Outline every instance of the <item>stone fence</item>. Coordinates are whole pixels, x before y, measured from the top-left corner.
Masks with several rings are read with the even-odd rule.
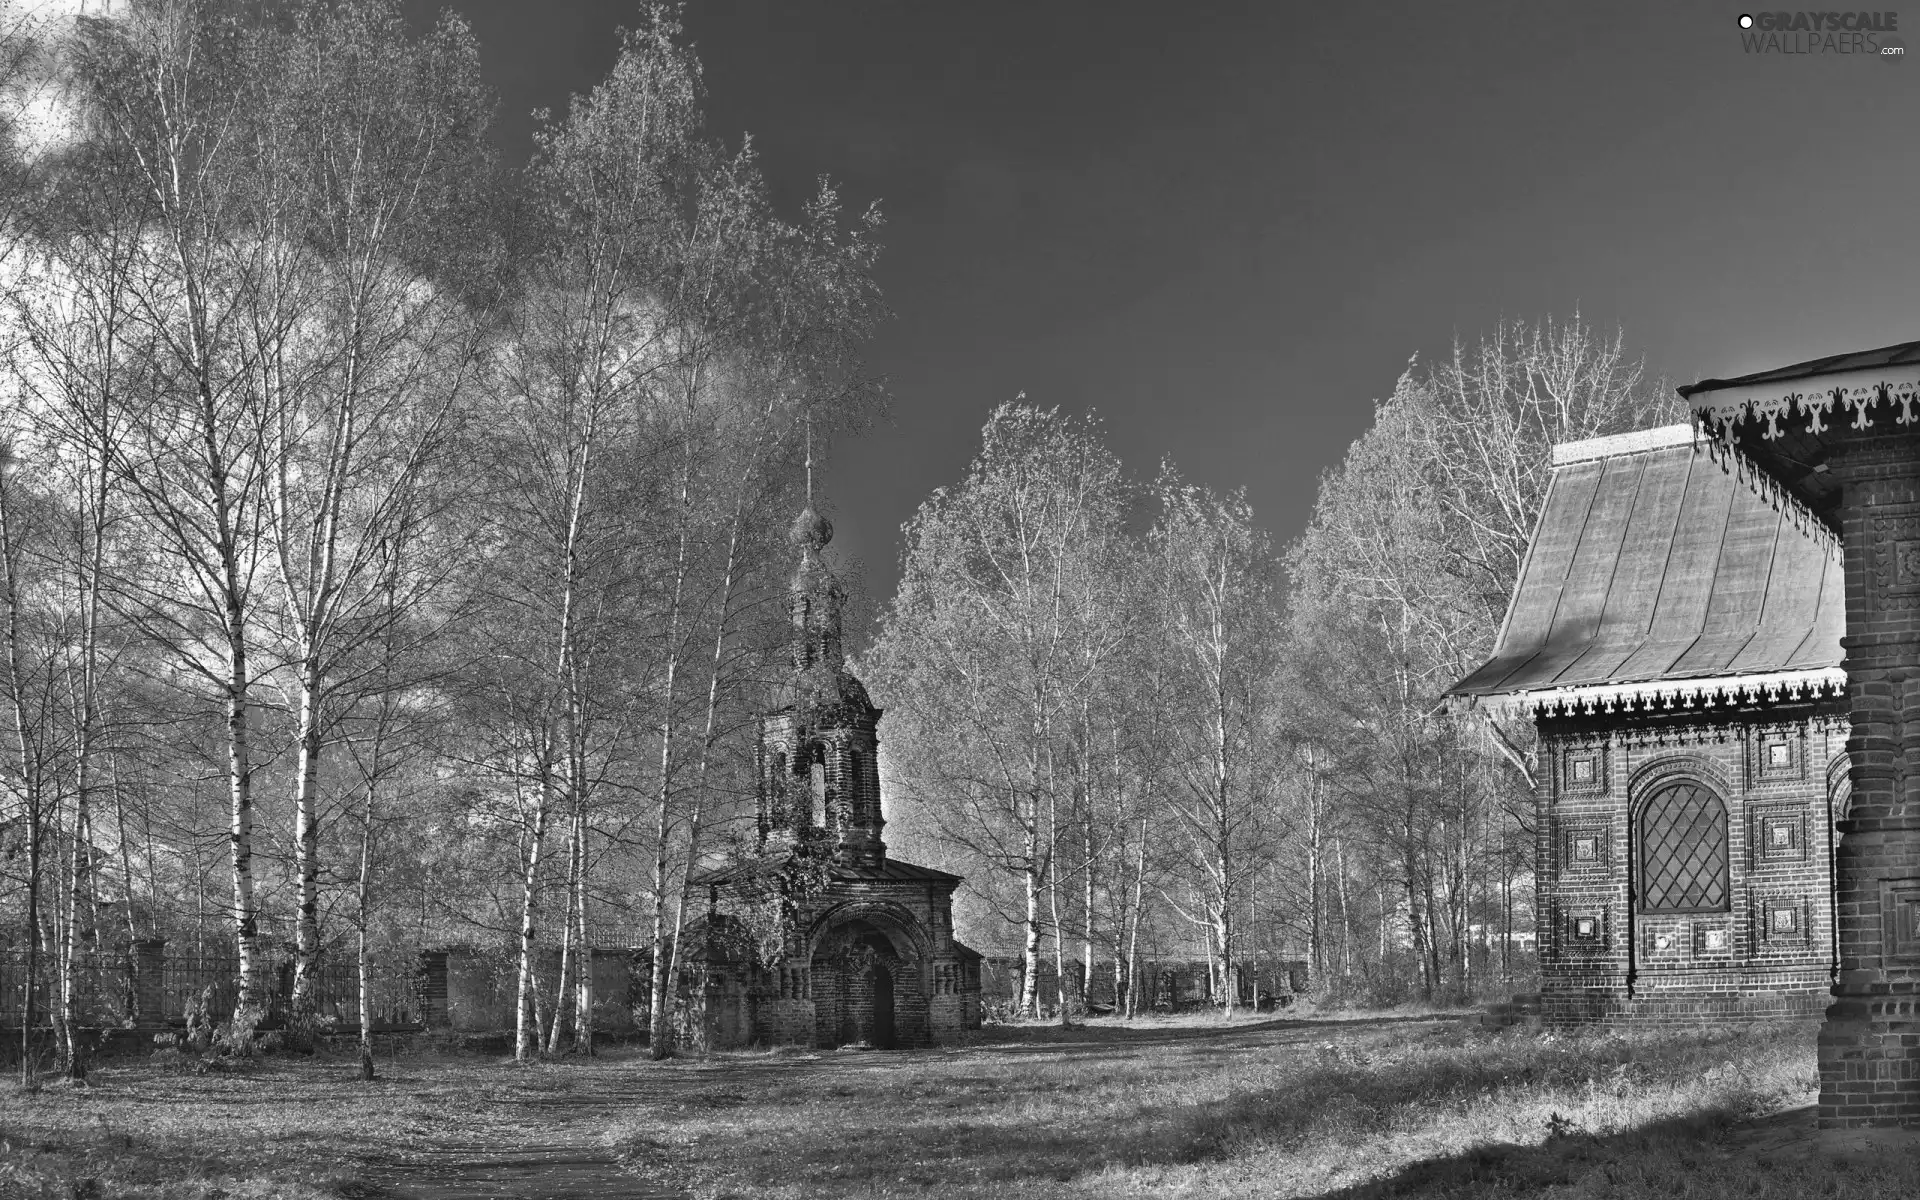
[[[182,1026],[189,1003],[204,999],[216,1023],[230,1015],[237,995],[237,960],[233,954],[170,948],[165,939],[146,939],[125,948],[88,951],[80,956],[74,971],[80,1024],[93,1028]],[[425,971],[417,967],[409,971],[383,971],[372,981],[375,1028],[425,1024]],[[312,990],[316,1009],[323,1020],[358,1027],[359,984],[356,962],[323,959]],[[26,1005],[27,955],[22,949],[0,950],[0,1024],[18,1028]],[[290,956],[267,954],[258,959],[267,1011],[264,1028],[284,1023],[292,990],[293,964]],[[58,961],[43,951],[36,966],[32,1009],[35,1025],[46,1026],[59,999]]]

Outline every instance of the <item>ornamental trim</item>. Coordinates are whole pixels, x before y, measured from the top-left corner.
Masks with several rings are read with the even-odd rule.
[[[1891,426],[1908,426],[1916,423],[1915,405],[1920,402],[1920,379],[1883,376],[1879,371],[1864,371],[1779,383],[1748,385],[1695,394],[1693,411],[1701,425],[1728,446],[1737,445],[1748,426],[1756,426],[1761,440],[1776,440],[1782,433],[1782,423],[1803,417],[1808,433],[1825,433],[1831,421],[1845,421],[1851,429],[1862,430],[1872,427],[1876,419],[1890,418]]]
[[[1831,557],[1841,554],[1841,544],[1836,530],[1736,445],[1714,437],[1703,440],[1711,459],[1762,498],[1769,506],[1788,520],[1796,530],[1811,538]]]
[[[1483,698],[1482,702],[1501,716],[1541,718],[1634,713],[1695,712],[1845,696],[1847,679],[1844,669],[1837,667],[1723,677],[1577,686],[1536,690]]]

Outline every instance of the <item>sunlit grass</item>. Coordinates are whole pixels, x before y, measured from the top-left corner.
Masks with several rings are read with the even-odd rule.
[[[151,1197],[380,1195],[381,1187],[472,1145],[592,1144],[626,1164],[641,1181],[702,1197],[1311,1196],[1315,1195],[1885,1197],[1920,1195],[1920,1162],[1913,1153],[1841,1164],[1807,1151],[1774,1153],[1742,1123],[1812,1103],[1815,1088],[1812,1028],[1802,1026],[1709,1034],[1682,1031],[1568,1036],[1521,1030],[1488,1032],[1461,1018],[1360,1016],[1352,1020],[1188,1019],[989,1029],[968,1046],[908,1054],[755,1052],[655,1065],[632,1053],[525,1067],[491,1059],[411,1057],[380,1064],[387,1078],[362,1085],[350,1060],[270,1061],[238,1074],[189,1075],[142,1064],[102,1064],[90,1089],[0,1090],[0,1134],[9,1142],[0,1195],[75,1195],[74,1183],[94,1179],[95,1194]]]
[[[1911,1196],[1920,1182],[1914,1162],[1864,1170],[1817,1162],[1727,1171],[1720,1145],[1737,1122],[1810,1103],[1815,1091],[1811,1030],[1805,1027],[1704,1036],[1697,1031],[1568,1037],[1521,1031],[1490,1035],[1457,1020],[1242,1028],[1221,1030],[1080,1030],[1051,1035],[1031,1027],[1015,1030],[1020,1043],[902,1064],[846,1065],[826,1078],[815,1072],[765,1090],[751,1106],[632,1124],[615,1134],[644,1162],[678,1165],[704,1196],[941,1195],[1313,1196],[1371,1184],[1385,1194],[1674,1194],[1742,1177],[1746,1196],[1821,1194],[1829,1181],[1842,1180],[1857,1195]]]

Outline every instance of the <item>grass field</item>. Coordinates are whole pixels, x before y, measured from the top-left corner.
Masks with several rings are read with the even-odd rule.
[[[903,1054],[763,1052],[655,1065],[629,1053],[526,1066],[472,1057],[409,1055],[381,1062],[382,1080],[359,1083],[352,1060],[262,1060],[241,1070],[200,1074],[150,1063],[100,1062],[90,1087],[0,1091],[0,1196],[252,1197],[533,1195],[850,1196],[1490,1196],[1911,1197],[1920,1194],[1920,1156],[1906,1149],[1836,1159],[1805,1136],[1814,1089],[1812,1028],[1564,1037],[1523,1030],[1487,1033],[1466,1020],[1405,1015],[1334,1020],[1099,1023],[1076,1030],[1021,1026],[991,1029],[966,1046]]]

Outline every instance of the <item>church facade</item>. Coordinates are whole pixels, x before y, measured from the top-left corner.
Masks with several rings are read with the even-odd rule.
[[[1539,736],[1536,778],[1536,904],[1543,1018],[1553,1024],[1713,1021],[1816,1017],[1825,1009],[1835,970],[1834,829],[1848,805],[1846,676],[1841,669],[1845,584],[1839,545],[1826,527],[1731,448],[1714,445],[1685,425],[1557,446],[1541,517],[1491,659],[1450,694],[1533,719]]]
[[[888,856],[877,758],[880,711],[846,664],[841,630],[844,594],[820,555],[832,536],[831,525],[809,505],[794,522],[789,537],[801,554],[788,599],[792,633],[789,672],[761,725],[759,740],[757,853],[751,863],[733,863],[695,879],[707,892],[708,916],[691,934],[700,944],[697,1036],[710,1049],[757,1044],[890,1049],[929,1046],[982,1023],[980,956],[953,937],[951,898],[962,877]]]

